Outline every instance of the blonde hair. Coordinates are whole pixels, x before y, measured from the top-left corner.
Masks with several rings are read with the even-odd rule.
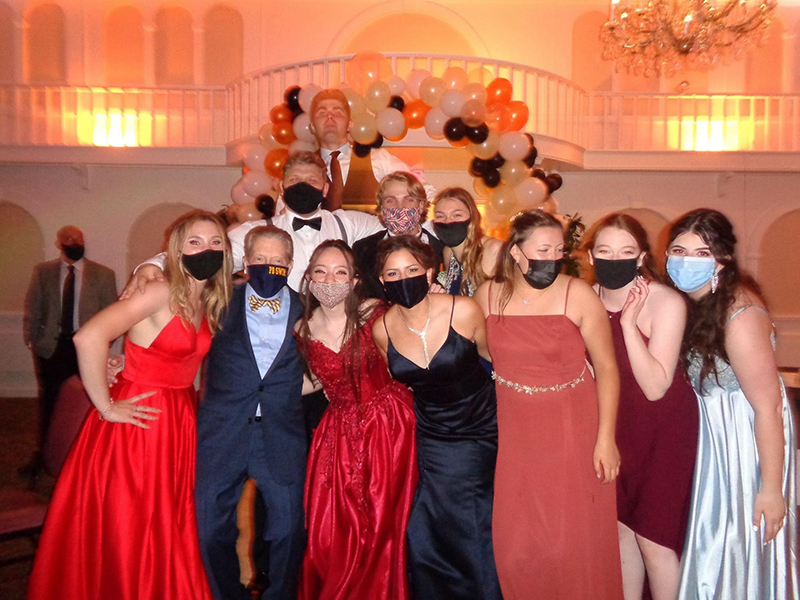
[[[482,267],[483,251],[482,239],[484,234],[481,224],[481,216],[473,197],[466,189],[458,187],[450,187],[439,192],[434,200],[434,207],[440,200],[448,198],[457,200],[464,204],[468,209],[470,217],[462,257],[463,275],[459,290],[461,295],[468,295],[469,285],[472,284],[476,288],[484,281],[489,278]]]
[[[165,273],[170,289],[170,309],[186,324],[190,324],[194,318],[194,308],[189,300],[191,291],[188,273],[182,263],[183,249],[193,225],[199,222],[209,222],[215,225],[223,241],[224,260],[222,268],[213,276],[203,283],[202,299],[205,309],[205,316],[212,334],[221,328],[221,321],[230,299],[232,288],[231,274],[233,261],[230,243],[226,234],[226,228],[219,215],[203,210],[193,210],[179,217],[168,229],[167,255]]]
[[[273,225],[265,225],[251,229],[246,235],[244,239],[244,255],[249,262],[253,247],[258,239],[279,239],[284,245],[287,255],[289,261],[293,260],[293,241],[290,235],[285,231]]]
[[[407,184],[408,193],[412,198],[420,203],[420,213],[421,211],[420,224],[426,220],[429,206],[425,189],[417,177],[411,173],[402,171],[395,171],[387,175],[381,180],[376,197],[376,206],[379,216],[382,209],[382,205],[385,195],[387,185],[391,182],[400,182]]]

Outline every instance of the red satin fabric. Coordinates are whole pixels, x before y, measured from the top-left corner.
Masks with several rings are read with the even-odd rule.
[[[211,333],[204,319],[198,332],[174,316],[148,349],[126,342],[126,368],[111,392],[111,398],[124,399],[155,389],[156,393],[141,403],[163,410],[149,430],[99,420],[95,411],[90,412],[68,456],[51,501],[29,585],[27,598],[33,599],[195,600],[212,598],[200,555],[194,504],[196,395],[192,385],[196,372],[211,343]]]
[[[330,404],[314,435],[308,461],[305,502],[308,543],[302,567],[299,600],[336,599],[408,599],[406,559],[406,528],[417,480],[413,397],[406,387],[393,381],[371,338],[371,326],[377,316],[377,311],[337,353],[316,341],[311,341],[308,356],[312,370],[322,383]],[[345,364],[349,362],[350,346],[357,337],[359,345],[360,367],[355,383],[346,375]]]

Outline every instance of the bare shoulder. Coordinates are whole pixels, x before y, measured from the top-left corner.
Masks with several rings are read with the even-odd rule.
[[[147,282],[143,293],[137,293],[119,302],[134,304],[150,305],[157,309],[161,305],[169,306],[170,297],[170,287],[168,282],[164,281],[157,281],[153,280]]]
[[[478,304],[485,314],[488,314],[489,294],[490,287],[493,282],[490,280],[486,280],[478,287],[473,296],[473,300]]]
[[[504,242],[502,240],[495,238],[491,236],[485,235],[481,240],[481,244],[485,252],[495,254],[495,255],[500,251],[503,246]]]
[[[376,319],[372,326],[372,335],[374,340],[379,347],[386,348],[388,337],[385,322],[386,312],[385,314]]]
[[[482,318],[483,315],[481,307],[475,299],[465,296],[456,296],[455,301],[454,310],[457,316],[462,316],[469,319],[476,317]]]
[[[654,308],[659,312],[664,311],[674,312],[675,311],[686,312],[686,302],[681,294],[673,288],[659,282],[651,281],[649,284],[649,300]]]

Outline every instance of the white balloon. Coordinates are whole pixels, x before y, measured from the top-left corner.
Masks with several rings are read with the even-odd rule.
[[[410,97],[414,99],[419,99],[419,87],[421,82],[432,75],[428,70],[416,69],[410,72],[406,79],[406,90]]]
[[[242,179],[240,179],[231,189],[230,196],[232,201],[236,204],[242,204],[253,203],[254,199],[252,196],[248,195],[243,186]]]
[[[549,190],[545,182],[535,177],[528,177],[514,187],[516,197],[523,210],[530,210],[540,208],[548,197]]]
[[[385,137],[391,139],[401,137],[406,129],[405,119],[401,111],[391,107],[386,107],[378,112],[376,116],[376,121],[379,133]]]
[[[310,129],[310,118],[308,113],[302,113],[295,117],[293,124],[293,132],[297,139],[307,142],[312,143],[317,140],[316,138]]]
[[[251,170],[242,177],[242,187],[247,194],[253,198],[268,192],[271,187],[272,179],[265,171],[257,171]]]
[[[289,144],[288,149],[290,155],[295,153],[301,151],[315,152],[318,147],[315,143],[307,141],[301,139],[297,139]]]
[[[388,83],[390,91],[393,96],[398,96],[402,95],[405,89],[405,84],[404,80],[400,77],[395,75],[388,79]]]
[[[444,139],[443,128],[448,118],[439,107],[434,107],[429,110],[425,118],[425,129],[429,137],[436,140]]]
[[[440,107],[444,114],[451,118],[456,117],[460,117],[462,108],[466,100],[466,99],[462,91],[455,89],[450,89],[445,91],[440,100]]]
[[[499,146],[499,153],[506,161],[519,161],[525,158],[529,151],[531,146],[530,140],[523,132],[506,132],[501,135]]]
[[[268,152],[265,147],[258,143],[251,143],[244,149],[244,164],[253,171],[265,171],[264,161]]]
[[[312,83],[302,87],[298,96],[298,101],[302,110],[307,113],[310,111],[312,99],[321,91],[320,87]]]

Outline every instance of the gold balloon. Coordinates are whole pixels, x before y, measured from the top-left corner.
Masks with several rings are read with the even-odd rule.
[[[376,140],[378,133],[377,123],[374,116],[367,113],[363,113],[353,118],[353,124],[351,130],[351,135],[354,141],[363,144],[368,145]]]
[[[462,67],[449,67],[444,72],[441,77],[448,89],[452,89],[461,90],[469,82],[467,74]]]
[[[514,186],[520,183],[524,180],[530,178],[530,173],[528,168],[523,161],[506,161],[499,169],[502,181],[510,186]]]
[[[382,81],[376,81],[369,86],[365,95],[365,103],[367,108],[374,114],[376,114],[388,106],[391,98],[391,92],[388,84]]]
[[[349,86],[361,94],[365,93],[370,85],[377,81],[387,81],[392,75],[391,62],[378,52],[360,52],[354,56],[351,60],[346,63],[345,70],[346,80]]]
[[[486,160],[490,159],[498,152],[500,140],[500,134],[490,131],[489,135],[485,141],[481,144],[470,143],[468,146],[470,153],[479,158]]]
[[[428,77],[421,82],[419,88],[419,96],[429,107],[438,107],[441,97],[446,90],[446,85],[440,78],[434,77]]]
[[[513,188],[505,184],[501,184],[493,190],[488,202],[488,205],[492,210],[501,215],[508,216],[518,211],[516,196]]]
[[[471,70],[468,75],[468,79],[470,83],[476,83],[480,84],[484,86],[488,85],[494,78],[494,76],[489,69],[482,67],[478,67]]]

